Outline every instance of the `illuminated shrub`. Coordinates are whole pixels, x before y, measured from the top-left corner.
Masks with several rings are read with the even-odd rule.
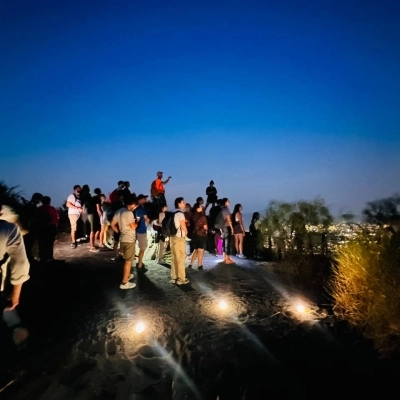
[[[335,256],[335,264],[333,270],[333,275],[329,288],[335,303],[334,309],[337,316],[342,319],[346,320],[353,326],[360,329],[366,337],[372,339],[378,351],[384,356],[400,354],[400,234],[395,232],[389,233],[382,230],[379,235],[372,235],[366,232],[359,234],[356,238],[337,248]]]

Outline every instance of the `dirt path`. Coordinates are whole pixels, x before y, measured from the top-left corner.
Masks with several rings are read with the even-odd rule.
[[[355,390],[362,381],[364,387],[378,385],[379,380],[370,379],[366,385],[365,379],[373,370],[382,379],[378,362],[368,343],[342,329],[326,311],[292,289],[282,285],[268,264],[238,259],[236,265],[227,266],[211,255],[206,256],[203,271],[187,270],[190,285],[180,287],[169,283],[170,268],[153,263],[148,265],[148,273],[136,279],[137,287],[132,290],[119,290],[121,264],[110,262],[111,252],[90,253],[85,245],[72,250],[66,241],[57,244],[56,257],[63,260],[45,266],[38,263],[32,266],[32,280],[26,285],[20,312],[32,335],[26,349],[16,352],[3,336],[2,387],[12,382],[0,395],[15,399],[242,399],[287,398],[316,395],[315,388],[329,380],[337,382],[329,393],[341,393],[346,385]],[[136,327],[139,322],[144,324],[144,332],[136,333]],[[305,313],[299,313],[296,309],[299,304],[305,305]],[[222,310],[221,301],[227,306]]]

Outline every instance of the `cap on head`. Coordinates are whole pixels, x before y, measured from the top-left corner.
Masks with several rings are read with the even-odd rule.
[[[210,182],[210,185],[215,183],[214,182],[212,179]]]
[[[140,194],[139,195],[137,198],[138,201],[143,199],[147,199],[148,197],[148,195]]]
[[[163,172],[162,171],[158,171],[157,174],[157,176],[163,175]]]

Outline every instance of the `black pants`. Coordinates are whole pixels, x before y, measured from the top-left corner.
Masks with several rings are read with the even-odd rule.
[[[36,228],[31,227],[30,229],[29,227],[29,232],[24,235],[23,237],[25,249],[27,257],[30,261],[34,258],[32,252],[34,244],[37,239],[38,233]]]
[[[158,196],[152,197],[153,203],[157,204],[160,212],[162,206],[167,204],[166,201],[165,195],[163,194],[159,194]]]
[[[231,255],[232,235],[230,227],[225,227],[222,229],[222,233],[221,237],[223,241],[223,252],[227,255]]]
[[[51,224],[46,227],[41,229],[40,231],[38,240],[39,244],[39,256],[41,260],[46,260],[53,259],[54,244],[56,236],[56,226]]]

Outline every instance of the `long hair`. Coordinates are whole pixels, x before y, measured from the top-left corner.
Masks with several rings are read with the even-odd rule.
[[[240,212],[240,208],[242,207],[241,204],[236,204],[234,207],[234,209],[232,215],[232,221],[235,221],[236,214]]]
[[[256,221],[260,219],[260,215],[259,212],[254,212],[252,216],[251,223],[252,224],[254,224]]]

